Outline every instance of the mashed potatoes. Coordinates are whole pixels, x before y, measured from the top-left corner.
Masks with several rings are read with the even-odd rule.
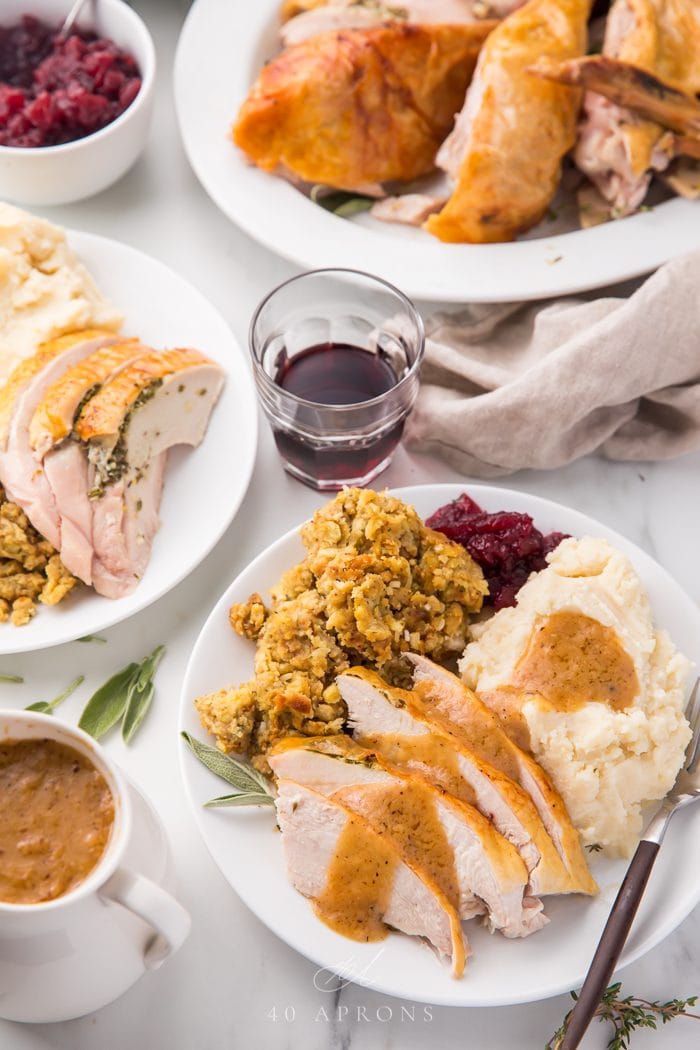
[[[0,331],[3,337],[0,352],[0,387],[4,383],[15,366],[23,359],[33,354],[40,343],[71,331],[94,327],[118,330],[122,319],[108,302],[99,293],[91,277],[67,245],[63,231],[48,222],[0,201]]]
[[[642,805],[665,795],[673,784],[691,733],[682,713],[689,663],[675,648],[665,631],[654,630],[647,594],[628,560],[603,539],[567,539],[549,556],[547,569],[531,577],[519,594],[517,607],[502,610],[484,623],[475,625],[459,667],[465,680],[501,716],[516,739],[529,748],[554,781],[585,844],[598,844],[610,855],[630,855],[642,828]]]

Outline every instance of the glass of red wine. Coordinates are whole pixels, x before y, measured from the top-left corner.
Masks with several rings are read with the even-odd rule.
[[[251,319],[250,344],[258,393],[286,471],[306,484],[321,491],[337,491],[345,485],[367,485],[387,467],[402,435],[404,424],[416,400],[425,334],[420,316],[408,297],[380,278],[349,269],[325,269],[302,274],[280,285],[264,299]]]

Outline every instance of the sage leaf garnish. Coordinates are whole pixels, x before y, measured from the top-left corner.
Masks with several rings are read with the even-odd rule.
[[[239,792],[240,793],[216,797],[202,804],[208,808],[274,804],[272,797],[266,794],[258,793],[259,794]]]
[[[107,639],[103,637],[96,635],[86,635],[79,638],[75,640],[82,643],[90,643],[94,642],[96,643],[107,644]]]
[[[149,708],[155,692],[154,682],[149,681],[145,689],[140,691],[136,688],[131,690],[122,724],[122,736],[125,743],[129,743],[142,723]]]
[[[165,646],[159,645],[139,663],[133,662],[112,677],[92,695],[81,717],[78,726],[98,740],[122,719],[122,735],[125,742],[129,743],[142,723],[152,702],[155,690],[153,679],[156,670],[165,652]]]
[[[340,217],[350,217],[355,214],[369,210],[376,201],[373,197],[345,191],[334,191],[322,185],[315,185],[310,192],[310,199],[325,209]]]
[[[84,681],[84,675],[80,675],[71,682],[62,693],[50,701],[38,701],[27,706],[24,710],[41,712],[51,714],[55,708],[72,694]]]
[[[138,675],[135,684],[136,692],[142,692],[150,686],[155,672],[165,653],[165,645],[158,645],[151,654],[142,661]]]
[[[0,674],[0,682],[7,683],[16,683],[20,684],[24,682],[24,678],[20,675],[6,674]]]
[[[374,198],[355,196],[343,202],[331,210],[337,217],[348,218],[354,215],[369,211],[375,202]]]
[[[199,741],[184,730],[181,735],[197,759],[216,775],[231,784],[236,790],[234,795],[222,796],[204,804],[208,806],[274,805],[274,799],[270,785],[266,778],[250,765],[239,761],[211,746]]]
[[[78,723],[79,727],[99,741],[123,716],[129,699],[129,689],[139,669],[139,664],[132,662],[125,668],[114,675],[93,693],[84,710]]]

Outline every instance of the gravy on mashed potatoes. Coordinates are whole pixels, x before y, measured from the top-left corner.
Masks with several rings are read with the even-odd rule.
[[[72,747],[47,739],[0,741],[0,901],[15,904],[29,904],[52,900],[75,889],[96,866],[105,851],[114,821],[114,800],[104,777],[85,757]]]
[[[474,625],[459,668],[465,681],[504,721],[509,734],[532,754],[552,778],[585,845],[598,844],[609,855],[629,855],[634,848],[643,825],[642,806],[665,796],[675,781],[691,733],[682,711],[689,662],[678,652],[666,632],[655,629],[646,592],[628,559],[603,539],[565,539],[549,557],[547,569],[532,575],[519,593],[516,607],[499,610],[490,620]]]

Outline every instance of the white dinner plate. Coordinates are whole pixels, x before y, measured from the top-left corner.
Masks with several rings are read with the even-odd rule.
[[[429,949],[416,939],[393,933],[376,944],[360,944],[337,935],[316,918],[309,903],[286,880],[280,834],[273,834],[274,814],[270,809],[203,809],[203,802],[222,793],[223,782],[202,766],[182,743],[181,768],[199,829],[218,867],[244,902],[269,929],[324,970],[339,973],[379,992],[434,1005],[495,1006],[535,1001],[580,987],[627,864],[591,856],[591,868],[601,888],[597,898],[572,897],[546,898],[545,908],[552,921],[543,930],[521,941],[489,934],[473,920],[467,927],[474,953],[461,980],[454,980]],[[227,611],[232,602],[245,601],[252,592],[266,593],[286,569],[304,557],[298,530],[293,530],[268,548],[235,579],[208,618],[192,653],[183,686],[179,727],[205,741],[206,737],[192,703],[195,696],[250,679],[253,669],[253,644],[235,635],[228,623]],[[700,610],[669,574],[648,555],[616,532],[580,513],[541,498],[505,489],[469,484],[467,490],[487,511],[506,509],[530,513],[542,531],[561,530],[576,536],[603,536],[630,558],[649,592],[656,624],[667,629],[682,652],[700,663]],[[619,965],[628,965],[656,945],[682,921],[700,899],[700,807],[690,808],[674,817]],[[466,489],[463,485],[435,485],[398,489],[395,494],[414,505],[423,518]]]
[[[123,333],[136,335],[155,348],[190,346],[200,350],[224,367],[227,381],[211,417],[205,438],[198,448],[174,447],[168,456],[160,513],[161,525],[154,539],[151,559],[141,582],[131,594],[115,601],[99,596],[91,588],[81,587],[55,607],[39,606],[36,617],[27,625],[16,629],[8,623],[0,625],[0,655],[30,651],[63,643],[106,628],[145,608],[181,581],[202,561],[228,527],[246,492],[254,463],[257,444],[256,394],[246,360],[226,321],[196,288],[160,262],[122,243],[87,233],[68,231],[68,241],[90,271],[101,291],[124,316]]]
[[[254,4],[217,0],[196,0],[182,31],[175,63],[175,101],[185,148],[198,178],[221,211],[266,247],[306,268],[345,267],[372,271],[416,298],[452,302],[506,301],[547,297],[599,287],[652,271],[669,259],[700,246],[700,203],[675,198],[634,216],[590,229],[558,234],[558,224],[546,220],[524,240],[506,245],[447,245],[423,231],[359,216],[353,220],[341,219],[314,204],[289,183],[251,166],[230,141],[229,131],[238,110],[264,62],[279,51],[276,35],[280,0],[259,0]]]

